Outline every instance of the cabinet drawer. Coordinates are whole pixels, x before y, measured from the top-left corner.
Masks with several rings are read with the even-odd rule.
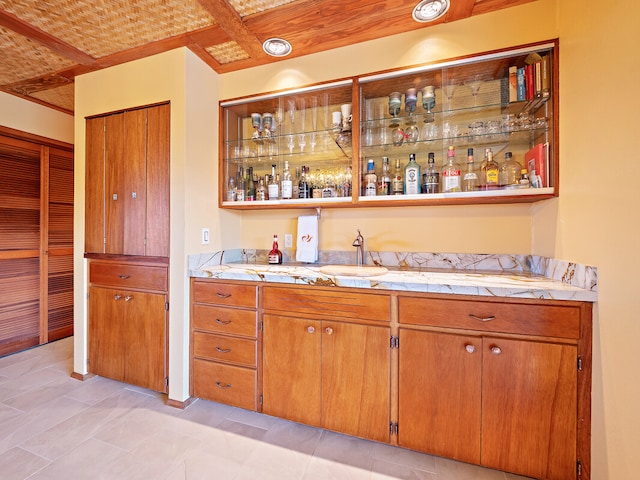
[[[150,266],[134,265],[115,263],[101,263],[91,262],[89,278],[90,283],[119,288],[132,288],[159,291],[167,291],[168,287],[167,272],[167,268],[160,266]]]
[[[246,285],[230,284],[200,281],[193,282],[193,301],[199,303],[206,303],[218,305],[236,306],[257,308],[257,287],[252,285]]]
[[[264,310],[279,310],[289,312],[322,314],[333,317],[342,317],[375,320],[380,321],[390,321],[390,296],[385,294],[366,294],[343,290],[330,291],[326,290],[315,290],[311,288],[298,289],[294,288],[265,286],[264,291]]]
[[[233,363],[252,367],[256,367],[256,352],[257,344],[256,340],[251,340],[199,332],[194,332],[193,339],[193,352],[194,356],[208,359]]]
[[[252,410],[257,410],[256,394],[257,384],[257,374],[255,370],[212,362],[207,360],[193,359],[193,395],[197,397]]]
[[[196,330],[204,330],[216,333],[221,333],[251,337],[256,339],[257,333],[257,313],[254,311],[198,304],[193,305],[193,328]]]
[[[580,313],[578,307],[568,306],[540,305],[478,301],[474,300],[456,300],[409,297],[399,297],[399,319],[401,324],[409,324],[479,330],[489,332],[497,332],[579,339],[580,334]]]

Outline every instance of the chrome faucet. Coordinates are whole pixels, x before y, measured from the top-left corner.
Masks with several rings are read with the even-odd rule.
[[[357,230],[358,234],[352,245],[356,248],[356,266],[363,266],[365,262],[364,249],[364,239],[359,229]]]

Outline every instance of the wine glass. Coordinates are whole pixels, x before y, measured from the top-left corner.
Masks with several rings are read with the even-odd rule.
[[[452,104],[452,102],[457,85],[452,81],[452,82],[442,86],[442,89],[447,99],[448,103],[448,109],[451,110]]]
[[[419,129],[416,125],[416,121],[412,114],[416,111],[417,99],[417,92],[415,88],[409,88],[405,93],[405,110],[409,115],[404,133],[405,141],[412,144],[416,143],[419,137]]]
[[[424,123],[431,123],[435,121],[435,117],[432,111],[436,104],[435,91],[435,86],[425,86],[422,91],[422,103],[423,107],[426,112],[425,114]]]
[[[262,138],[263,124],[263,119],[261,113],[252,113],[251,115],[252,125],[253,129],[254,127],[254,132],[252,136],[252,140],[257,144],[261,144],[263,140]]]
[[[482,81],[480,79],[478,75],[475,75],[472,81],[467,82],[474,100],[474,106],[477,106],[477,96],[480,89],[482,85]]]
[[[318,101],[317,97],[313,96],[311,98],[311,128],[310,141],[311,151],[314,152],[317,141],[316,132],[317,134],[317,119]]]
[[[389,113],[392,117],[392,121],[389,126],[392,128],[399,127],[399,123],[397,119],[402,103],[401,98],[402,94],[399,92],[392,92],[389,96]]]

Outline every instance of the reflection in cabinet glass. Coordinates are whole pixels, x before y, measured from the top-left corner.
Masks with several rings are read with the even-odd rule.
[[[225,207],[254,208],[320,205],[353,206],[408,204],[417,205],[442,204],[532,202],[557,196],[558,161],[557,122],[558,109],[557,78],[557,41],[542,43],[422,66],[362,76],[355,79],[279,93],[221,102],[221,119],[220,204]],[[421,190],[418,194],[388,195],[381,181],[376,195],[364,195],[364,178],[369,160],[373,160],[376,177],[383,180],[382,169],[385,157],[391,167],[398,161],[404,169],[412,152],[424,173],[432,151],[440,183],[446,182],[446,191],[440,186],[435,193],[422,188],[427,179],[420,178]],[[310,198],[302,198],[295,187],[291,198],[268,198],[268,185],[275,192],[277,183],[282,181],[287,161],[296,186],[304,175],[310,186]],[[507,152],[511,152],[510,173],[482,169],[489,148],[499,167],[505,160]],[[450,147],[455,148],[455,162],[443,176],[442,168]],[[475,173],[478,181],[464,183],[462,177],[469,172]],[[450,172],[460,171],[460,181],[448,181]],[[474,160],[472,168],[467,164],[471,153]]]

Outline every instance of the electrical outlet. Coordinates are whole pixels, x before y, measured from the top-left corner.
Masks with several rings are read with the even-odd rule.
[[[202,244],[204,245],[208,245],[210,241],[210,235],[209,228],[203,228],[202,231]]]
[[[284,238],[284,247],[287,248],[292,248],[293,244],[293,235],[289,233],[285,233]]]

